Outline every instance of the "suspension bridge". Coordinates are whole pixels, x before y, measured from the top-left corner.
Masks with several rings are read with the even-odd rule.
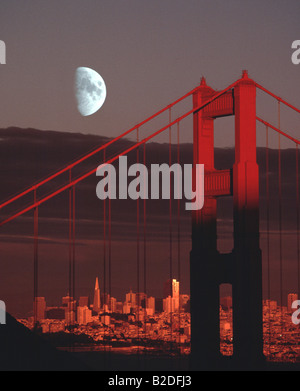
[[[174,276],[174,259],[178,258],[177,272],[180,280],[180,259],[190,257],[191,323],[191,369],[216,369],[220,360],[220,285],[228,284],[232,285],[233,313],[233,356],[228,360],[249,367],[259,367],[271,354],[272,336],[271,309],[268,315],[267,329],[264,329],[263,314],[263,261],[266,266],[267,294],[269,303],[271,298],[273,251],[274,240],[271,227],[275,224],[277,228],[276,244],[278,248],[276,259],[279,270],[279,297],[281,312],[284,307],[284,275],[285,219],[284,210],[282,146],[283,141],[290,143],[289,151],[293,151],[293,167],[294,186],[289,190],[293,195],[291,199],[293,211],[295,239],[291,257],[297,268],[292,272],[296,276],[297,294],[300,290],[299,185],[299,140],[291,136],[282,125],[281,111],[283,106],[298,114],[300,110],[253,80],[244,71],[242,77],[221,91],[216,91],[208,86],[203,77],[200,85],[121,135],[105,143],[19,193],[0,203],[2,231],[11,221],[32,215],[33,233],[33,302],[39,297],[39,221],[41,208],[46,208],[50,200],[63,193],[68,193],[68,255],[69,297],[76,299],[76,284],[80,276],[76,275],[76,222],[77,189],[88,177],[95,176],[99,164],[113,164],[121,156],[136,153],[136,162],[147,164],[147,145],[163,134],[167,134],[169,150],[166,160],[170,165],[181,162],[181,123],[191,117],[193,122],[193,163],[205,165],[205,202],[202,210],[192,212],[192,246],[190,254],[182,254],[180,239],[181,228],[180,201],[169,200],[169,238],[168,243],[170,278]],[[217,118],[235,116],[235,157],[233,166],[222,170],[215,169],[214,124]],[[137,199],[136,204],[136,258],[137,292],[149,289],[146,273],[149,263],[147,256],[147,199]],[[224,253],[218,249],[218,201],[226,196],[232,201],[233,239],[233,251]],[[103,200],[103,237],[104,291],[111,292],[112,244],[111,235],[112,213],[112,200]],[[270,96],[277,106],[277,117],[273,123],[257,115],[257,91]],[[273,193],[270,188],[270,176],[274,177],[274,167],[270,168],[270,139],[274,133],[277,138],[276,201],[272,200]],[[257,132],[265,132],[265,165],[260,168],[257,162]],[[177,105],[188,100],[192,98],[193,106],[175,119],[173,113]],[[167,123],[148,134],[145,129],[159,117],[167,114]],[[262,190],[266,196],[262,211],[260,197]],[[136,140],[130,144],[120,142],[129,138]],[[260,213],[265,215],[263,228],[260,219]],[[172,152],[176,144],[176,160]],[[35,324],[37,321],[37,311],[35,307]],[[85,170],[90,160],[90,169]],[[142,263],[144,276],[140,272]],[[174,232],[174,223],[178,228]]]

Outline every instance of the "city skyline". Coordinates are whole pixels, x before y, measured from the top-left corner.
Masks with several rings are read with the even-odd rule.
[[[122,347],[133,353],[138,349],[143,348],[140,354],[148,354],[149,350],[154,354],[162,349],[166,354],[170,348],[168,343],[177,344],[172,347],[179,355],[190,355],[191,329],[191,319],[188,307],[190,296],[179,293],[179,282],[175,279],[169,279],[163,284],[164,299],[158,299],[130,290],[125,296],[125,302],[118,302],[115,298],[105,294],[101,295],[102,304],[100,309],[95,312],[93,304],[89,305],[89,296],[80,297],[77,306],[76,301],[68,295],[62,298],[62,307],[47,307],[45,298],[37,298],[37,315],[38,323],[34,327],[34,318],[19,319],[20,322],[30,329],[34,328],[45,335],[60,335],[72,329],[78,337],[79,346],[87,335],[90,340],[85,340],[86,348],[101,347],[112,352]],[[292,307],[279,307],[277,301],[263,300],[264,327],[264,353],[268,359],[275,362],[284,359],[288,362],[298,362],[300,350],[295,339],[299,333],[298,328],[291,322]],[[232,296],[220,296],[220,353],[225,356],[230,356],[234,355]],[[299,297],[294,292],[287,295],[287,302],[291,305]],[[96,279],[94,292],[97,298],[100,289],[98,276]],[[181,304],[177,309],[172,303],[170,293],[175,303],[179,294]],[[58,337],[62,349],[68,349],[68,344]],[[286,345],[282,351],[281,347],[283,337]],[[77,351],[76,343],[70,349]],[[160,308],[156,307],[156,303],[159,303]]]
[[[111,312],[113,306],[112,302],[115,304],[125,303],[130,304],[128,308],[130,310],[123,313],[130,313],[131,308],[140,307],[149,308],[145,306],[145,299],[147,304],[149,299],[152,306],[152,300],[160,300],[163,307],[172,308],[172,304],[167,303],[170,297],[176,301],[182,298],[186,305],[190,297],[188,294],[179,294],[179,289],[180,282],[175,279],[169,280],[166,281],[163,288],[164,294],[158,298],[148,295],[143,292],[136,292],[131,289],[125,295],[125,300],[123,301],[118,300],[112,295],[106,292],[101,293],[99,281],[99,277],[96,277],[94,292],[93,294],[94,300],[90,301],[90,296],[81,296],[77,299],[73,297],[72,298],[68,292],[67,296],[62,297],[61,303],[68,308],[79,307],[87,307],[92,309],[94,313],[98,313],[107,311]],[[46,303],[47,301],[45,297],[37,297],[36,301],[38,304],[37,312],[43,311],[46,312]],[[173,288],[169,294],[165,296],[165,287],[171,282]],[[174,306],[175,310],[170,312],[175,312],[179,310],[179,303]],[[51,309],[60,307],[50,306]],[[121,308],[123,312],[125,307]],[[41,318],[39,314],[37,318]],[[90,304],[91,301],[94,304]],[[35,303],[34,308],[35,310]]]
[[[175,279],[170,279],[165,282],[162,290],[164,292],[162,296],[157,298],[146,294],[143,292],[136,292],[131,289],[125,294],[125,301],[118,300],[112,295],[105,293],[100,294],[100,290],[99,277],[96,277],[94,293],[94,299],[93,304],[90,304],[90,296],[82,296],[77,299],[70,297],[69,292],[66,297],[62,297],[62,305],[68,308],[83,307],[88,307],[96,314],[108,312],[114,312],[112,308],[116,309],[116,305],[121,303],[122,307],[121,312],[129,314],[131,309],[142,307],[146,310],[148,308],[144,300],[160,300],[162,305],[162,310],[170,313],[179,311],[182,306],[188,304],[190,298],[190,294],[180,293],[180,282]],[[228,288],[225,293],[220,290],[220,306],[228,309],[232,308],[232,293],[228,293]],[[286,303],[287,312],[293,312],[292,307],[293,302],[297,301],[299,297],[297,293],[288,293]],[[37,297],[36,299],[42,311],[46,312],[46,297]],[[269,299],[263,301],[269,304],[271,308],[277,308],[278,304],[277,300],[267,300]],[[169,297],[175,300],[180,299],[181,303],[179,308],[179,303],[174,305],[168,302]],[[51,305],[51,309],[56,308]],[[129,303],[129,307],[125,306]],[[101,304],[98,306],[99,301]],[[95,306],[95,301],[97,305]]]

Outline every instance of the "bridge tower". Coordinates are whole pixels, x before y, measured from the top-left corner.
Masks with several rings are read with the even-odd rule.
[[[217,369],[221,363],[226,362],[225,358],[221,359],[220,348],[220,319],[219,312],[221,284],[231,284],[233,295],[233,334],[234,352],[231,362],[244,368],[252,368],[263,363],[262,289],[262,260],[259,242],[259,171],[256,158],[256,86],[253,80],[249,79],[248,74],[245,70],[243,76],[235,87],[198,112],[194,113],[194,164],[205,164],[205,201],[203,210],[193,212],[192,248],[190,260],[191,266],[191,293],[192,339],[191,367],[195,370],[208,369]],[[231,170],[216,170],[214,164],[214,119],[231,115],[235,115],[235,162]],[[217,204],[219,196],[233,196],[234,248],[230,254],[221,254],[217,248]],[[217,93],[208,86],[203,78],[200,86],[193,96],[194,107],[198,107]]]

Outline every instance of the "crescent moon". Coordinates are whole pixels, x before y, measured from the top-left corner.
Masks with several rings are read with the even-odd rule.
[[[107,93],[106,86],[104,81],[100,74],[90,68],[84,67],[80,67],[76,69],[75,82],[75,87],[77,103],[78,110],[82,116],[89,116],[97,112],[101,108],[105,101]]]

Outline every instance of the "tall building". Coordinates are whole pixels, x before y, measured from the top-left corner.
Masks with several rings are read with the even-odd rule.
[[[166,297],[168,298],[163,299],[163,308],[164,312],[169,313],[173,313],[177,311],[178,311],[179,307],[179,302],[177,307],[177,300],[174,298],[170,296]]]
[[[125,302],[123,305],[123,311],[121,311],[125,314],[130,314],[131,312],[131,308],[132,308],[131,304],[126,301]]]
[[[85,325],[92,322],[92,311],[86,306],[82,307],[78,307],[77,310],[77,321],[79,325]]]
[[[116,313],[117,303],[117,299],[113,297],[111,297],[110,302],[110,309],[112,313]]]
[[[148,316],[153,316],[155,313],[155,299],[154,297],[150,297],[146,300],[147,304],[146,307],[146,311]]]
[[[293,312],[292,306],[293,302],[298,300],[298,294],[294,294],[292,293],[288,295],[288,312],[291,313]]]
[[[34,312],[36,316],[36,320],[39,321],[45,319],[46,306],[46,302],[44,297],[37,297],[35,298],[34,307]]]
[[[98,277],[96,279],[94,295],[94,299],[93,310],[94,312],[99,313],[101,309],[100,292]]]
[[[162,298],[166,298],[169,296],[176,298],[179,297],[179,282],[175,279],[170,279],[166,281],[164,285],[164,297]]]
[[[164,285],[164,311],[169,312],[175,312],[179,310],[180,304],[180,283],[175,279],[168,279]]]
[[[137,301],[136,294],[131,291],[133,290],[130,290],[130,292],[126,294],[126,303],[131,305],[131,307],[135,307],[137,303]]]

